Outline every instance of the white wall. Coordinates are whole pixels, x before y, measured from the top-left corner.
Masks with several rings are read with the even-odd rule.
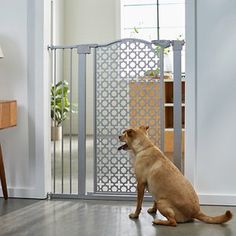
[[[119,13],[119,0],[99,0],[101,1],[93,0],[64,0],[64,20],[65,18],[64,27],[64,43],[67,45],[81,44],[96,43],[100,44],[110,42],[120,38],[119,31],[120,20]],[[93,132],[93,72],[92,57],[88,55],[87,78],[87,134],[92,134]],[[75,77],[73,82],[74,86],[73,87],[74,101],[77,101],[77,77]],[[77,131],[77,118],[78,117],[74,116],[73,123],[73,129]],[[74,59],[74,69],[76,65],[77,65]]]
[[[225,1],[219,0],[201,0],[195,1],[189,0],[187,3],[186,21],[187,25],[186,36],[186,44],[187,60],[186,71],[187,75],[186,104],[187,135],[186,152],[186,174],[193,182],[200,197],[201,203],[214,204],[236,204],[236,190],[235,186],[236,172],[235,144],[236,124],[236,72],[235,61],[236,49],[235,45],[236,39],[236,1],[230,0]]]
[[[64,0],[53,0],[53,37],[53,44],[58,45],[63,45],[64,43],[64,13],[65,9]]]
[[[52,7],[53,9],[53,21],[52,32],[53,30],[52,39],[52,44],[55,45],[64,45],[64,0],[54,0],[52,1],[53,5]],[[60,81],[64,79],[63,74],[64,69],[63,68],[63,63],[62,51],[58,53],[57,52],[56,67],[56,82]]]
[[[8,187],[10,197],[29,197],[42,198],[46,196],[47,188],[46,183],[48,167],[45,161],[49,156],[48,140],[44,139],[48,136],[48,126],[49,121],[48,116],[49,108],[47,100],[48,98],[47,69],[47,51],[46,46],[49,42],[44,40],[44,36],[49,35],[48,27],[44,27],[44,21],[49,22],[45,17],[49,14],[48,7],[44,6],[44,1],[30,0],[17,1],[19,0],[5,1],[2,0],[0,10],[0,43],[4,52],[5,56],[0,62],[0,99],[16,99],[18,104],[18,108],[17,127],[0,131],[0,141],[2,146],[5,163],[5,168]]]
[[[65,8],[64,17],[65,15],[64,30],[64,40],[66,44],[73,44],[96,43],[106,43],[119,37],[118,33],[117,28],[119,24],[116,22],[118,19],[119,9],[117,9],[119,6],[119,0],[99,0],[101,1],[93,0],[64,0]]]

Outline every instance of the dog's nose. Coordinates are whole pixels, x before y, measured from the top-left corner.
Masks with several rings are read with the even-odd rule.
[[[121,137],[122,136],[119,136],[119,140]]]

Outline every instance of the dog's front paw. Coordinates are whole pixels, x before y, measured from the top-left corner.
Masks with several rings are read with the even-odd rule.
[[[139,214],[135,213],[130,213],[129,216],[130,219],[137,219],[139,216]]]

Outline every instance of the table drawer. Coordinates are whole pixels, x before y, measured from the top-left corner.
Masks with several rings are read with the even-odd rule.
[[[17,105],[16,101],[0,101],[0,129],[3,129],[9,127],[16,126],[17,109]]]

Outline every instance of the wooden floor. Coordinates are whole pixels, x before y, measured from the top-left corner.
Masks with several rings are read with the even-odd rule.
[[[68,200],[37,200],[9,199],[7,202],[0,198],[0,236],[6,236],[10,235],[19,236],[27,235],[32,236],[92,236],[150,236],[154,235],[169,236],[232,236],[236,235],[236,218],[224,225],[213,225],[207,224],[197,221],[193,223],[180,224],[176,227],[156,226],[152,225],[153,216],[149,215],[146,211],[151,203],[145,203],[141,214],[139,220],[129,220],[128,215],[134,208],[135,202],[96,201]],[[222,214],[226,209],[230,209],[236,216],[236,207],[203,206],[203,211],[210,215]],[[161,217],[160,215],[155,217]]]

